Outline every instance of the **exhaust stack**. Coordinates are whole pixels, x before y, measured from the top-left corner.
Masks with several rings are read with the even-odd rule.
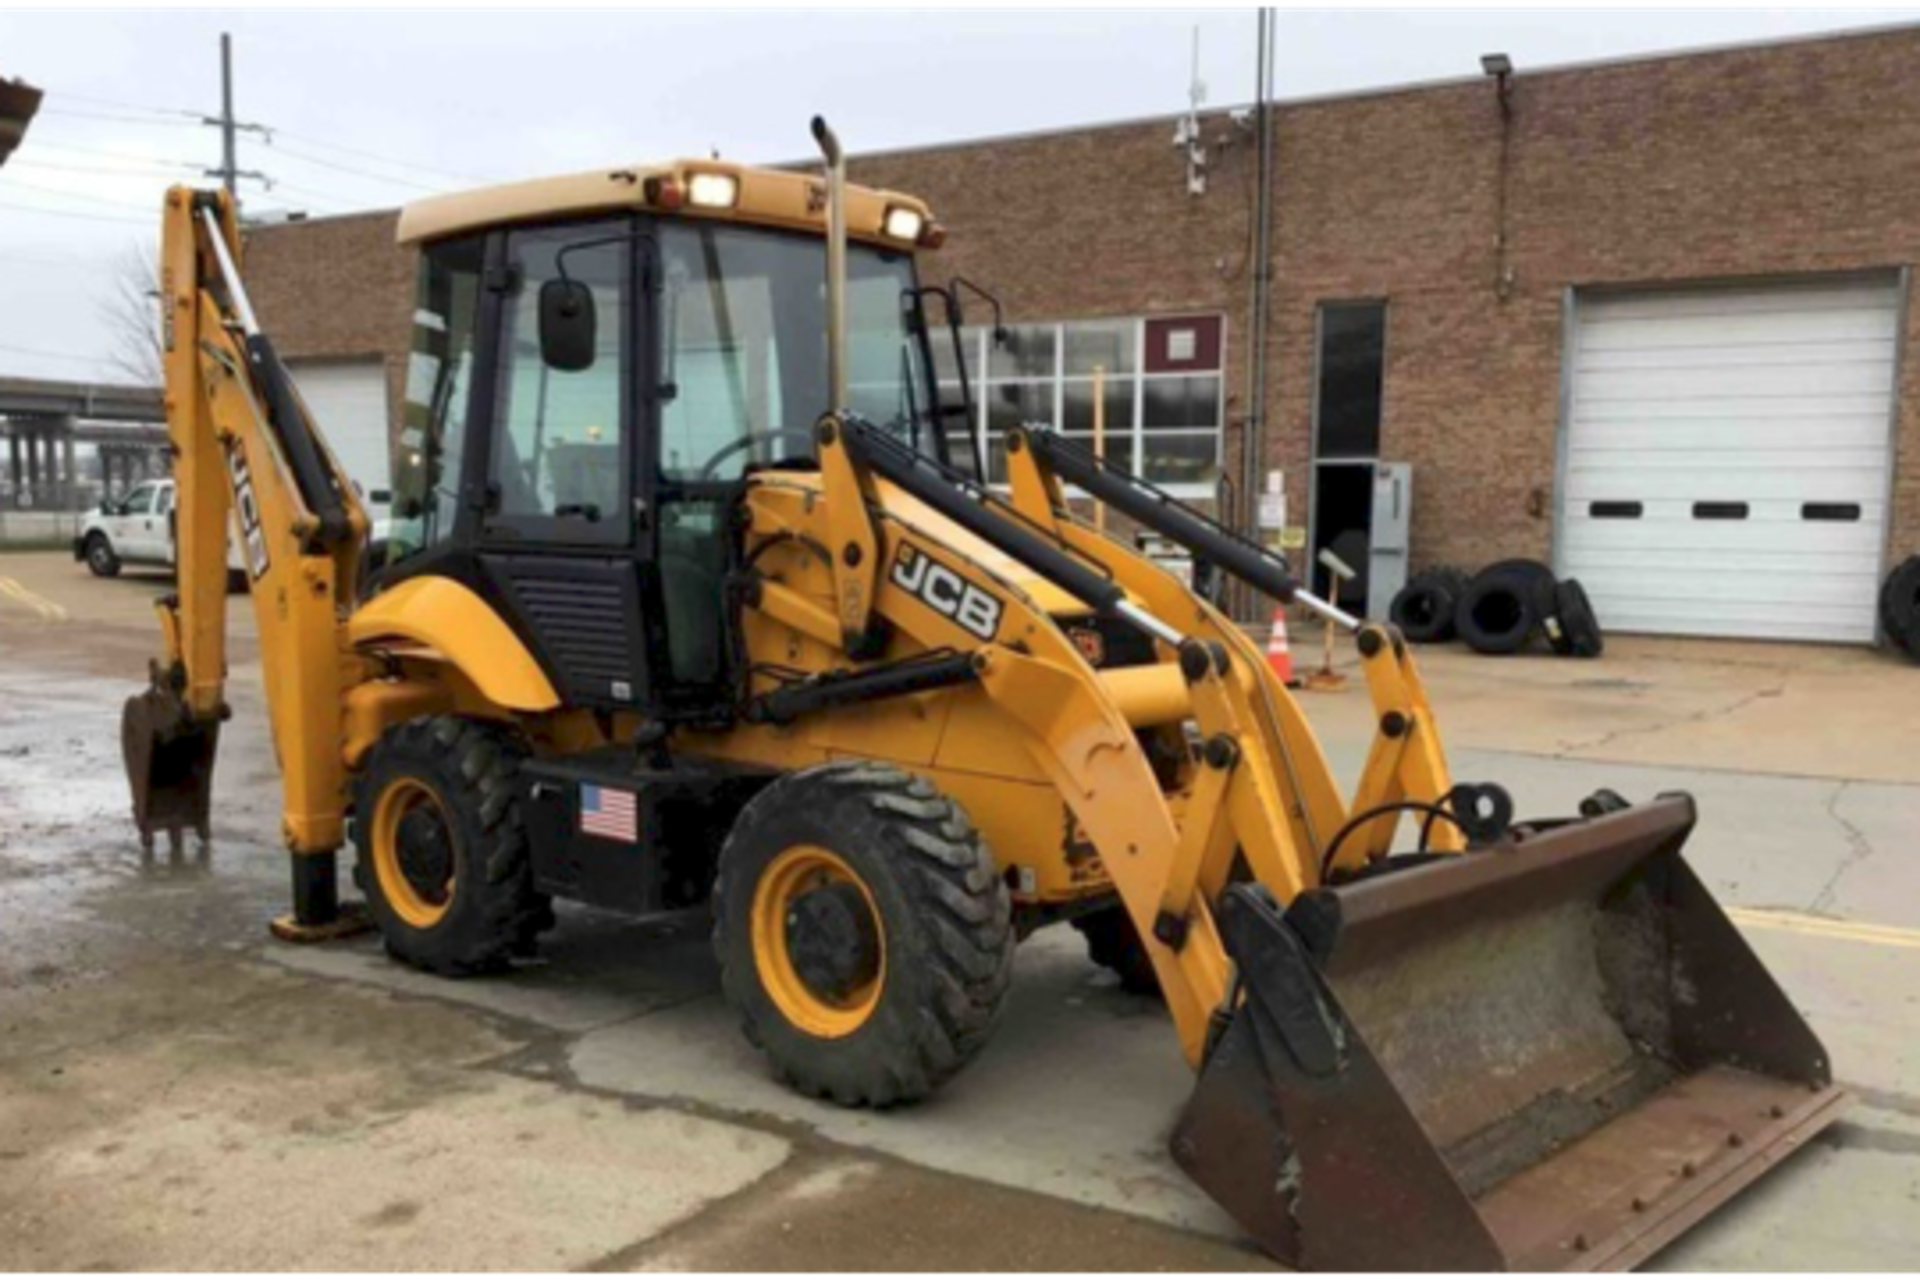
[[[832,412],[839,413],[847,408],[846,335],[846,283],[845,158],[839,140],[822,116],[815,116],[810,128],[825,160],[828,226],[826,250],[828,329],[828,373]]]

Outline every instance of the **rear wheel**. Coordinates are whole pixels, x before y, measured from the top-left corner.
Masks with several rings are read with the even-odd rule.
[[[1009,988],[1014,944],[1010,898],[986,846],[957,804],[926,781],[888,766],[847,761],[792,774],[764,790],[742,812],[722,852],[714,897],[714,947],[722,968],[722,986],[747,1035],[788,1083],[803,1092],[850,1106],[908,1103],[925,1096],[962,1068],[985,1045]]]
[[[354,836],[359,855],[355,876],[391,955],[423,969],[455,976],[501,969],[515,952],[524,951],[552,918],[547,900],[533,890],[525,829],[519,801],[517,771],[524,752],[506,730],[447,716],[414,721],[390,730],[373,749],[355,798]]]
[[[97,577],[110,578],[117,576],[121,569],[121,562],[106,535],[98,532],[88,535],[83,547],[84,556],[90,571]]]

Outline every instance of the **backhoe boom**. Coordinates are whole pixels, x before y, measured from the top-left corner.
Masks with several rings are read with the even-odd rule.
[[[324,926],[334,919],[333,853],[342,842],[346,776],[341,751],[343,694],[347,672],[359,665],[342,646],[341,629],[350,610],[367,521],[348,481],[326,448],[267,338],[260,331],[236,267],[241,244],[232,204],[224,194],[176,187],[166,195],[162,225],[161,280],[167,421],[177,487],[178,591],[156,602],[163,643],[148,689],[128,702],[123,729],[136,821],[145,842],[162,829],[176,842],[187,827],[208,839],[210,789],[220,721],[226,720],[228,539],[237,540],[252,596],[274,744],[285,787],[283,836],[294,857],[295,923]]]

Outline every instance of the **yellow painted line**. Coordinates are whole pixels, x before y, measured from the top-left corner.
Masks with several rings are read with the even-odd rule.
[[[1767,929],[1879,946],[1920,950],[1920,930],[1845,921],[1787,911],[1728,907],[1725,914],[1736,924],[1748,928]]]
[[[16,580],[9,578],[0,578],[0,591],[32,610],[43,620],[53,622],[63,622],[68,620],[68,611],[62,606],[26,588]]]

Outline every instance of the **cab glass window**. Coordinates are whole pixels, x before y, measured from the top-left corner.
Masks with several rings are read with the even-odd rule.
[[[627,539],[628,486],[625,441],[630,420],[627,365],[631,229],[625,221],[604,221],[512,233],[507,247],[512,276],[500,334],[500,366],[491,450],[488,528],[495,533],[570,542],[615,542]],[[562,277],[586,284],[593,294],[596,323],[592,359],[578,371],[549,366],[542,357],[539,328],[541,286]]]
[[[828,408],[824,244],[819,238],[689,221],[660,226],[661,477],[691,483],[735,480],[751,465],[812,456],[811,426]],[[855,244],[848,253],[848,407],[912,442],[930,448],[931,382],[905,306],[913,281],[911,257]]]
[[[422,252],[417,277],[403,423],[394,460],[392,528],[387,545],[390,561],[452,536],[457,509],[483,262],[482,239],[474,237],[430,246]]]
[[[144,515],[153,513],[156,487],[151,485],[142,485],[137,487],[129,494],[124,506],[125,514],[132,515]]]

